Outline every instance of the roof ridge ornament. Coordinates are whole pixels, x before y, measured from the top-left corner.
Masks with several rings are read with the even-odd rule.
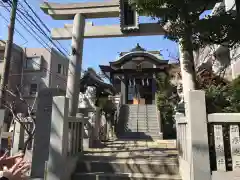
[[[146,51],[146,49],[142,48],[138,42],[136,46],[136,47],[132,49],[131,50],[130,52],[142,51]]]

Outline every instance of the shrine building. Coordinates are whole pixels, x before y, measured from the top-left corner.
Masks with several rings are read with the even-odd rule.
[[[164,60],[163,56],[161,55],[160,51],[148,51],[143,48],[137,43],[137,46],[128,52],[121,52],[117,60],[109,63],[109,65],[100,65],[101,70],[109,79],[112,84],[118,93],[122,94],[122,104],[155,104],[156,96],[155,94],[157,89],[156,82],[156,74],[162,72],[167,72],[170,66],[168,60]]]

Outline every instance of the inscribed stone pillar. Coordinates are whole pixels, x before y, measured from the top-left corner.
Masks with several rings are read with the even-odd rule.
[[[196,180],[212,180],[210,167],[209,162],[209,155],[208,140],[207,123],[206,104],[205,99],[205,95],[204,91],[200,91],[192,90],[193,91],[188,91],[187,96],[189,103],[186,104],[187,108],[186,109],[186,114],[188,125],[188,134],[187,141],[188,163],[190,164],[191,170],[190,178]]]
[[[239,126],[237,125],[230,125],[230,132],[229,130],[230,138],[231,155],[232,157],[232,167],[233,171],[239,171],[240,169],[240,157],[239,153],[240,147],[240,141]]]
[[[50,143],[48,147],[49,149],[49,154],[47,166],[48,171],[47,172],[47,179],[50,180],[64,180],[64,175],[66,172],[67,168],[66,167],[65,168],[68,149],[68,129],[69,127],[67,121],[69,110],[69,99],[63,96],[58,96],[60,97],[55,97],[53,98],[51,118],[50,139]]]
[[[70,101],[70,109],[69,107],[70,116],[76,116],[76,115],[78,108],[79,92],[80,80],[82,64],[83,45],[84,39],[85,24],[85,20],[84,16],[80,14],[76,14],[74,18],[73,28],[72,37],[72,56],[69,62],[68,76],[67,83],[67,88],[66,97],[68,97]]]
[[[216,155],[217,171],[226,171],[226,165],[224,149],[224,143],[223,130],[222,125],[214,125],[214,142]]]
[[[52,106],[53,96],[63,94],[57,89],[53,89],[48,88],[41,90],[38,94],[38,100],[36,116],[36,127],[34,140],[33,151],[32,164],[31,177],[34,178],[44,178],[45,162],[48,161],[49,149],[51,127],[52,111]]]

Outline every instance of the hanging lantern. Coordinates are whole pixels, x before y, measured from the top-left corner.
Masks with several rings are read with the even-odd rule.
[[[135,77],[133,80],[133,85],[136,86]]]
[[[147,86],[149,86],[149,81],[147,77],[147,82],[146,80]]]
[[[131,88],[132,84],[131,79],[129,79],[129,85]]]
[[[144,80],[143,78],[142,80],[142,86],[144,86],[145,85]]]

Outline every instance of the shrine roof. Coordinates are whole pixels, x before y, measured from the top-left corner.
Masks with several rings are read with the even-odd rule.
[[[168,60],[164,60],[162,56],[160,55],[153,54],[149,52],[145,51],[133,51],[135,52],[130,52],[125,54],[118,59],[117,61],[111,62],[110,61],[110,66],[120,66],[127,62],[132,60],[132,58],[137,57],[148,57],[148,59],[157,65],[168,64]]]
[[[95,71],[90,68],[88,68],[88,69],[84,74],[80,81],[80,92],[84,92],[85,91],[87,86],[93,86],[97,88],[97,91],[102,92],[113,95],[116,91],[114,87],[110,84],[104,82]]]
[[[100,68],[102,72],[106,73],[110,72],[119,73],[133,73],[137,71],[134,69],[115,69],[109,66],[105,65],[99,65]],[[160,67],[154,68],[145,68],[141,70],[141,72],[150,73],[163,71],[167,70],[165,69],[170,67],[170,65],[168,64],[165,65]]]

